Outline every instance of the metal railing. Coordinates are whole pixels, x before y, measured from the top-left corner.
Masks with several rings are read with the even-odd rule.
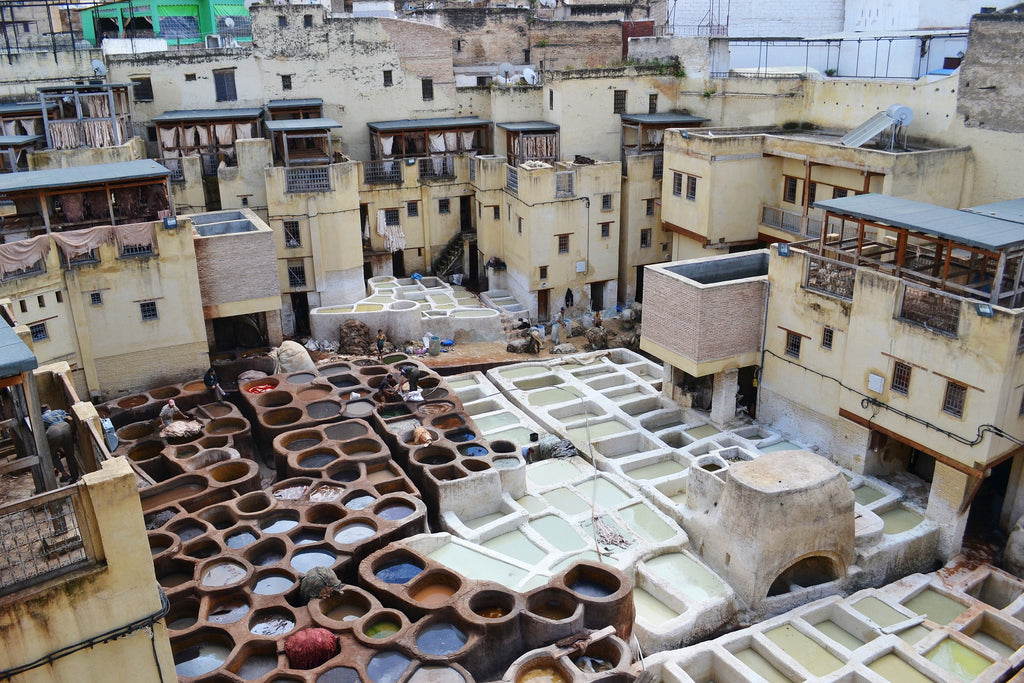
[[[174,157],[170,158],[162,158],[159,162],[170,171],[170,180],[173,182],[182,182],[185,180],[182,160],[180,157]]]
[[[146,256],[154,255],[153,245],[149,244],[143,245],[124,245],[121,251],[121,256],[123,257]]]
[[[511,192],[518,194],[518,170],[514,167],[506,165],[506,189]]]
[[[575,195],[574,186],[575,172],[571,170],[567,171],[556,171],[555,176],[555,194],[556,198],[570,198]]]
[[[961,299],[945,293],[904,283],[899,319],[922,326],[932,331],[957,337],[961,305]]]
[[[471,182],[476,181],[476,163],[477,161],[475,157],[471,156],[469,159],[469,178]]]
[[[364,184],[371,184],[402,183],[402,170],[401,166],[403,162],[400,160],[375,160],[363,162],[364,178]]]
[[[19,501],[0,509],[0,594],[7,594],[28,586],[42,582],[92,563],[78,518],[81,507],[81,495],[77,485]]]
[[[805,281],[805,287],[818,292],[852,301],[855,278],[856,268],[848,264],[817,256],[807,255],[807,271]]]
[[[455,168],[455,157],[452,155],[438,155],[419,159],[419,176],[420,180],[444,179],[452,179],[456,177]]]
[[[13,280],[18,278],[32,276],[44,273],[45,269],[44,259],[39,259],[37,262],[26,268],[8,272],[2,277],[3,281]]]
[[[812,216],[806,216],[806,230],[803,226],[804,216],[799,213],[785,210],[778,207],[763,205],[762,208],[760,221],[762,225],[778,229],[798,235],[806,235],[810,237],[820,237],[824,219]]]
[[[331,188],[329,168],[325,167],[290,167],[284,169],[287,193],[329,192]]]
[[[663,153],[654,154],[653,171],[652,177],[657,180],[661,179],[663,175],[664,157]]]

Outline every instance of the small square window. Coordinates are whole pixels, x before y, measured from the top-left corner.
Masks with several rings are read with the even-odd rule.
[[[419,215],[418,210],[418,201],[411,201],[407,203],[407,215],[410,217],[416,217]]]
[[[500,207],[498,206],[493,206],[493,220],[500,220]]]
[[[440,214],[450,214],[450,198],[440,198],[438,201],[438,210]]]
[[[287,220],[283,222],[285,244],[286,248],[297,248],[301,246],[301,234],[299,221],[295,220]]]
[[[37,304],[39,308],[45,308],[46,304],[44,295],[38,295],[37,298]]]
[[[23,313],[27,313],[28,309],[27,308],[27,301],[25,300],[21,300],[19,301],[20,311]]]
[[[103,301],[102,294],[100,291],[94,291],[90,293],[90,304],[94,306],[102,305]]]
[[[217,101],[237,101],[237,95],[235,83],[235,73],[234,69],[227,69],[223,70],[214,70],[213,74],[216,98]]]
[[[943,401],[943,411],[958,418],[964,417],[963,416],[967,387],[951,380],[950,379],[947,383]]]
[[[433,85],[432,79],[428,78],[421,79],[421,87],[422,99],[426,101],[433,100],[434,96]]]
[[[278,26],[279,28],[283,28],[287,27],[288,23],[286,17],[282,15],[278,15],[277,20],[278,18]]]
[[[132,77],[133,97],[136,102],[152,102],[154,98],[152,84],[150,77]]]
[[[821,346],[825,349],[832,349],[833,345],[834,332],[833,328],[829,327],[824,327],[822,334]]]
[[[657,113],[658,99],[658,94],[649,94],[649,114],[653,114]]]
[[[548,277],[548,266],[539,266],[539,278],[542,280],[546,280]]]
[[[841,198],[845,198],[848,194],[849,191],[845,188],[835,187],[833,190],[833,199]]]
[[[784,187],[783,202],[788,203],[796,203],[797,191],[797,187],[798,181],[796,177],[784,177]]]
[[[816,200],[816,195],[817,183],[811,182],[808,187],[808,200],[807,205],[812,206]]]
[[[521,217],[517,217],[517,233],[522,236],[523,230],[523,218]]]
[[[661,249],[663,253],[669,253],[670,249],[670,243],[666,242],[665,242],[661,244]]]
[[[292,90],[292,75],[281,75],[282,90]]]
[[[909,386],[912,369],[910,365],[899,361],[895,361],[893,371],[891,383],[891,389],[895,392],[905,395],[909,395]]]
[[[649,227],[641,230],[640,239],[640,248],[650,248],[652,244],[652,231]]]
[[[558,235],[558,254],[567,254],[569,251],[569,235]]]
[[[287,269],[289,286],[294,288],[298,287],[302,287],[306,285],[306,275],[304,262],[300,260],[287,261]]]
[[[655,216],[656,199],[645,199],[645,216]]]
[[[683,174],[677,172],[673,172],[672,181],[672,192],[673,196],[680,197],[682,196],[682,184]]]
[[[393,74],[392,70],[383,70],[383,84],[385,87],[389,87],[393,85]]]
[[[787,331],[785,351],[785,355],[795,358],[799,358],[802,338],[799,334]]]
[[[197,80],[197,77],[195,73],[188,73],[184,74],[184,80],[187,82],[193,82]]]
[[[153,321],[158,319],[158,313],[156,301],[147,301],[139,303],[141,317],[143,321]]]
[[[626,112],[626,106],[627,90],[615,90],[613,97],[613,114],[621,114]]]
[[[55,299],[57,304],[63,303],[63,295],[61,291],[56,291],[55,294]]]
[[[697,177],[688,175],[687,178],[686,199],[690,201],[695,201],[697,188]]]
[[[400,216],[399,209],[396,208],[392,209],[385,209],[385,226],[396,226],[400,225]]]
[[[312,28],[314,24],[314,20],[313,15],[309,14],[303,16],[304,28]]]
[[[549,95],[549,110],[554,110],[554,98],[553,89],[549,89],[548,93]]]
[[[602,211],[609,211],[613,209],[612,202],[612,194],[602,194]]]
[[[241,197],[241,204],[244,208],[249,206],[249,197]]]
[[[147,141],[152,142],[157,142],[158,139],[157,135],[157,131],[155,126],[146,126]]]
[[[43,341],[48,339],[48,335],[46,323],[44,322],[29,325],[32,341],[36,342]]]

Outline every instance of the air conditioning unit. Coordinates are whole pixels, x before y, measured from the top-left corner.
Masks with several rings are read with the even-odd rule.
[[[205,39],[206,48],[218,48],[222,47],[222,38],[220,35],[215,34],[211,35],[207,35]]]

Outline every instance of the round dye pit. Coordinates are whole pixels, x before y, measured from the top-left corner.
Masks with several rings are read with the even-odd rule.
[[[204,587],[213,588],[218,588],[237,584],[244,580],[248,572],[245,566],[236,560],[218,560],[210,564],[201,571],[201,583]]]
[[[340,593],[335,593],[320,603],[320,609],[327,618],[337,621],[352,621],[360,618],[369,612],[371,605],[365,596],[350,590],[344,590]]]
[[[437,623],[424,628],[416,639],[417,646],[424,654],[434,656],[443,656],[453,654],[463,647],[467,641],[467,635],[451,623]]]
[[[293,555],[290,561],[291,566],[299,572],[304,574],[316,567],[330,567],[338,560],[334,553],[326,550],[318,549],[297,552]]]
[[[397,619],[393,619],[389,617],[382,617],[384,618],[375,619],[365,626],[364,630],[364,634],[373,639],[380,639],[387,638],[395,634],[400,630],[401,626]]]
[[[558,667],[538,665],[521,672],[516,678],[516,683],[568,683],[569,679]]]
[[[412,599],[426,606],[438,606],[448,601],[456,593],[456,587],[446,583],[434,582],[429,582],[418,586],[411,591],[410,596]]]
[[[221,548],[214,540],[201,540],[191,544],[188,548],[183,549],[186,555],[193,558],[200,559],[204,559],[215,556],[221,552]]]
[[[482,457],[486,456],[490,453],[487,448],[483,446],[475,444],[471,444],[469,445],[463,445],[458,447],[459,452],[468,457]]]
[[[256,613],[249,621],[249,628],[250,632],[256,635],[267,636],[278,636],[287,633],[293,629],[295,625],[294,617],[288,612],[284,610],[272,609]]]
[[[339,416],[341,408],[340,404],[329,401],[320,401],[318,402],[309,404],[306,409],[309,416],[314,419],[324,419]]]
[[[411,661],[409,657],[399,652],[389,651],[374,656],[368,663],[366,667],[367,673],[373,683],[396,683],[408,668]]]
[[[365,493],[360,495],[352,496],[344,502],[344,506],[348,509],[355,510],[360,510],[365,508],[371,504],[377,499],[373,496]]]
[[[336,531],[334,537],[335,542],[344,545],[357,543],[376,534],[376,529],[370,524],[359,522],[354,522],[340,527]]]
[[[301,451],[312,447],[320,443],[321,439],[317,436],[308,436],[288,440],[283,444],[286,449],[292,451]]]
[[[375,407],[374,404],[368,401],[360,400],[347,403],[343,412],[345,416],[350,417],[361,418],[369,416],[374,411]]]
[[[277,387],[276,381],[272,383],[267,382],[250,384],[245,387],[245,391],[251,394],[255,394],[257,395],[266,393],[272,391]]]
[[[198,524],[192,521],[186,521],[184,523],[170,527],[168,530],[177,535],[179,539],[183,542],[190,540],[202,534],[206,533],[206,526]]]
[[[293,528],[298,525],[298,520],[290,517],[277,517],[266,520],[260,525],[263,532],[268,534],[283,533]]]
[[[255,401],[257,405],[268,408],[285,406],[291,402],[293,398],[291,392],[270,390],[258,397]]]
[[[329,464],[338,458],[337,454],[327,451],[320,451],[303,456],[298,462],[298,465],[303,468],[312,469],[319,469]]]
[[[255,654],[246,658],[239,667],[236,673],[238,677],[246,681],[255,680],[260,678],[277,667],[278,659],[276,655],[266,654]]]
[[[237,418],[218,418],[213,420],[205,426],[204,430],[206,434],[212,435],[237,433],[245,430],[247,425],[244,420]]]
[[[297,546],[306,545],[319,542],[324,540],[324,536],[321,531],[313,530],[303,531],[294,535],[292,539],[293,544]]]
[[[355,438],[363,436],[367,433],[367,427],[363,424],[352,422],[341,423],[333,424],[324,428],[324,434],[329,439],[339,441],[348,441]]]
[[[174,651],[174,659],[176,674],[181,677],[193,677],[206,674],[222,666],[231,650],[230,641],[218,639],[216,640],[203,640]]]
[[[412,677],[408,679],[408,683],[465,683],[465,677],[456,670],[449,667],[423,666],[416,670]]]
[[[423,566],[407,561],[398,560],[383,565],[375,571],[375,576],[382,581],[389,584],[403,584],[407,583],[416,576],[423,571]]]
[[[260,595],[277,595],[285,592],[293,586],[294,582],[291,576],[281,573],[268,573],[257,579],[253,587],[253,592]]]
[[[595,597],[597,598],[606,597],[614,592],[611,588],[596,581],[582,577],[572,583],[569,588],[576,593],[588,597]]]
[[[459,430],[445,434],[447,439],[454,442],[465,442],[475,440],[477,436],[472,431],[466,430]]]
[[[229,624],[234,623],[242,619],[250,610],[249,604],[242,599],[233,597],[219,601],[211,605],[207,617],[207,622],[218,624]]]
[[[413,506],[402,503],[383,505],[374,512],[379,518],[393,521],[403,519],[413,514],[416,510]]]
[[[324,672],[316,679],[316,683],[362,683],[362,679],[356,670],[346,667],[335,667]]]
[[[305,384],[311,382],[316,376],[311,373],[296,373],[288,377],[286,381],[291,384]]]

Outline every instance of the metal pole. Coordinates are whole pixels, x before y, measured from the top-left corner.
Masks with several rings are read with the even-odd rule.
[[[52,17],[50,13],[50,6],[48,1],[44,8],[47,16],[50,33],[51,46],[55,63],[59,63],[58,59],[57,48]]]
[[[13,59],[7,28],[7,23],[4,12],[4,7],[0,5],[0,29],[2,29],[5,46],[6,48],[8,61],[10,65],[13,65]],[[12,9],[12,20],[13,18],[13,7]]]

